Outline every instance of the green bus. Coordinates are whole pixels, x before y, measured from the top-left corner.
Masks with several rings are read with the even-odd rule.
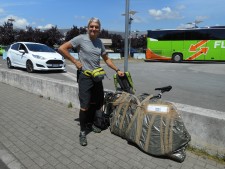
[[[145,61],[156,60],[170,61],[174,62],[191,61],[225,61],[225,26],[213,26],[215,27],[203,28],[180,29],[156,30],[147,30],[147,42],[146,57]]]
[[[4,46],[0,46],[0,56],[2,56],[5,51],[6,47]]]

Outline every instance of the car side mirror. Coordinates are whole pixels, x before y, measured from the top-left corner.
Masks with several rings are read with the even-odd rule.
[[[25,52],[26,51],[22,49],[20,50],[19,51],[19,52],[24,54]]]

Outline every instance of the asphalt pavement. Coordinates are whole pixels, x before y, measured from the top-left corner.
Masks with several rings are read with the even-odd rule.
[[[109,129],[105,130],[100,133],[92,133],[87,134],[88,144],[85,148],[79,145],[79,123],[78,114],[79,110],[74,108],[69,108],[65,105],[57,102],[22,90],[0,82],[0,158],[8,168],[13,169],[76,169],[80,168],[101,169],[149,169],[225,169],[225,164],[220,163],[203,156],[196,155],[186,150],[187,156],[184,162],[180,163],[174,161],[170,159],[154,157],[141,151],[136,147],[127,143],[127,141],[115,135],[111,134]]]

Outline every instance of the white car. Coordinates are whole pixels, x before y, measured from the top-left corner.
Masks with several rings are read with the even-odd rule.
[[[31,73],[37,70],[41,70],[45,71],[50,70],[59,70],[64,71],[66,66],[64,57],[57,52],[53,49],[44,44],[31,42],[17,42],[10,45],[10,46],[7,53],[7,64],[8,68],[18,67],[22,68],[26,68],[26,70],[30,73]]]

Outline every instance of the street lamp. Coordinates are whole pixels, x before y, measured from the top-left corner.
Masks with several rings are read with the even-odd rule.
[[[204,22],[200,20],[196,20],[193,22],[186,23],[189,24],[194,25],[194,28],[198,28],[197,24],[202,23],[200,22]]]
[[[130,11],[129,14],[129,50],[128,48],[129,52],[129,56],[131,56],[131,40],[132,36],[131,29],[131,25],[133,20],[132,16],[138,12],[135,11]]]
[[[16,20],[12,18],[9,18],[7,21],[7,25],[12,28],[13,28],[13,22]]]
[[[121,14],[124,16],[125,16],[125,42],[124,47],[125,45],[124,50],[124,70],[125,72],[128,71],[128,53],[130,56],[130,52],[131,36],[130,38],[131,34],[131,24],[133,19],[132,16],[138,12],[134,11],[130,11],[129,8],[129,0],[126,0],[126,10],[125,14]],[[129,53],[128,51],[129,49]]]

